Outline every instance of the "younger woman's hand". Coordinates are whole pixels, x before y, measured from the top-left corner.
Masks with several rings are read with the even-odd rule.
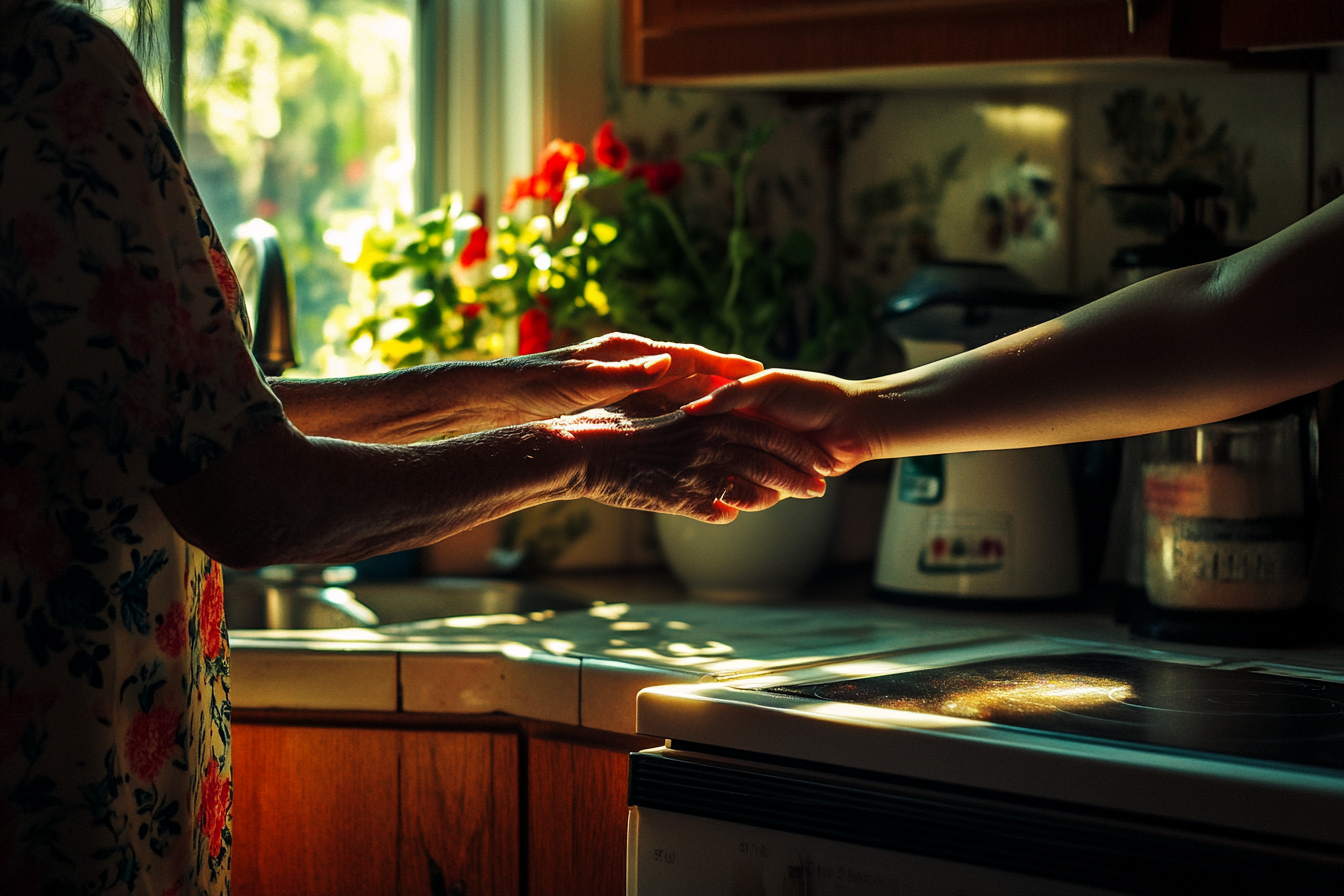
[[[730,414],[764,420],[805,436],[828,455],[831,463],[826,475],[842,474],[861,462],[879,456],[880,442],[871,421],[858,408],[859,387],[856,382],[819,373],[772,369],[723,385],[709,395],[685,404],[682,409],[688,414],[697,417]]]

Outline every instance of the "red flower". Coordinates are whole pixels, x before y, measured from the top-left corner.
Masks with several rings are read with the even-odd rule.
[[[615,137],[612,123],[608,121],[601,126],[593,139],[594,158],[599,164],[610,169],[619,171],[625,168],[629,158],[629,150],[626,144]]]
[[[462,303],[457,306],[458,311],[466,320],[474,319],[479,316],[483,308],[482,303]]]
[[[228,819],[231,802],[231,779],[220,777],[218,761],[212,756],[209,760],[201,784],[197,823],[208,840],[209,854],[213,857],[218,857],[222,847],[222,835]]]
[[[547,312],[541,308],[532,308],[523,313],[519,320],[519,354],[523,355],[543,352],[549,349],[552,336],[549,316]]]
[[[239,292],[239,286],[236,275],[225,253],[215,248],[210,248],[209,253],[215,276],[224,298],[226,306],[231,313],[236,309]]]
[[[489,229],[482,225],[472,230],[460,256],[460,263],[464,269],[487,259],[488,253]]]
[[[627,177],[631,179],[644,179],[651,194],[663,197],[673,191],[684,180],[684,167],[674,159],[655,163],[643,163],[630,167],[627,171]]]
[[[532,186],[532,176],[512,178],[506,189],[502,204],[502,208],[506,213],[511,212],[515,209],[520,200],[533,197]]]
[[[155,633],[156,642],[165,655],[172,657],[179,656],[185,648],[187,640],[187,623],[185,605],[179,601],[173,603],[165,614],[161,623]]]
[[[548,145],[540,157],[537,170],[527,177],[514,178],[508,186],[503,203],[504,212],[511,212],[520,200],[526,198],[538,198],[558,202],[563,198],[566,184],[571,167],[576,168],[584,160],[586,153],[583,147],[577,144],[557,139]]]
[[[222,625],[223,621],[223,596],[222,569],[219,564],[211,559],[209,572],[204,580],[199,615],[199,621],[203,651],[206,657],[212,659],[219,655],[223,647]]]
[[[576,168],[585,159],[586,151],[581,145],[563,140],[557,139],[551,141],[543,152],[536,174],[544,178],[553,189],[559,187],[560,195],[555,197],[556,201],[562,197],[565,180],[571,166]]]
[[[155,705],[149,712],[136,713],[126,734],[125,749],[126,761],[130,771],[141,781],[153,782],[175,744],[182,714],[163,704]]]

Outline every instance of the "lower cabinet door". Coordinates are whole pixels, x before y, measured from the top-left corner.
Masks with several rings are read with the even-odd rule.
[[[302,894],[354,893],[393,896],[397,891],[398,768],[399,731],[298,726],[233,724],[233,799],[232,892],[245,896],[298,896]]]
[[[625,853],[629,751],[535,737],[528,741],[528,889],[530,896],[622,896],[625,891]]]
[[[233,730],[234,783],[232,889],[241,896],[355,893],[376,896],[514,896],[520,891],[520,838],[518,738],[515,732],[404,730],[351,727],[234,723]]]
[[[520,837],[518,737],[511,733],[440,731],[405,731],[401,733],[401,831],[398,868],[398,893],[410,896],[515,896],[520,890]]]

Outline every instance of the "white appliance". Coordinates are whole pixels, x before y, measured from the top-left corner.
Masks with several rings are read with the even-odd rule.
[[[1327,671],[1265,666],[1062,639],[1010,637],[998,642],[855,660],[738,681],[650,688],[638,695],[639,733],[667,738],[667,746],[631,756],[627,896],[882,896],[886,894],[1337,893],[1344,878],[1344,675]]]
[[[931,596],[1011,602],[1063,598],[1076,595],[1080,587],[1079,555],[1072,490],[1066,458],[1060,446],[1004,451],[984,451],[900,459],[894,470],[875,559],[874,580],[876,592],[905,598]]]
[[[878,597],[901,600],[954,599],[963,603],[981,599],[1001,605],[1076,596],[1081,584],[1076,514],[1069,468],[1062,446],[913,457],[899,459],[894,470],[875,559],[874,588]],[[1052,318],[1073,301],[1071,297],[1039,293],[1028,280],[1000,265],[963,262],[943,262],[921,266],[884,305],[883,320],[889,334],[904,346],[910,367],[928,363]]]

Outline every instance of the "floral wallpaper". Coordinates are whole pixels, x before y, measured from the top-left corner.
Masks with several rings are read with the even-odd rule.
[[[820,249],[815,277],[850,292],[861,287],[880,297],[895,289],[920,263],[939,257],[1009,264],[1045,290],[1072,292],[1082,303],[1113,288],[1110,261],[1117,248],[1162,240],[1171,219],[1170,201],[1106,192],[1103,186],[1198,177],[1221,187],[1207,222],[1229,243],[1244,244],[1263,239],[1344,190],[1344,75],[1232,73],[1159,82],[1107,82],[1021,88],[921,90],[847,94],[611,87],[611,116],[635,152],[651,159],[726,145],[763,120],[778,120],[781,128],[760,156],[752,199],[755,226],[768,229],[809,228]],[[703,196],[724,188],[707,175],[695,185]]]

